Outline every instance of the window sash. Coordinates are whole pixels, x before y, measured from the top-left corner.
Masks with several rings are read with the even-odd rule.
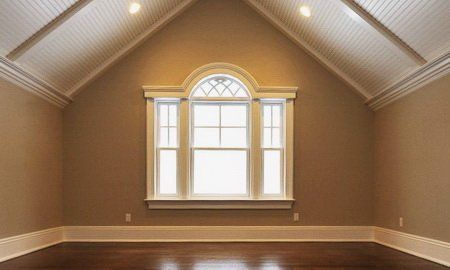
[[[261,121],[260,130],[261,146],[260,144],[261,162],[261,184],[260,182],[261,190],[261,197],[265,198],[269,197],[285,197],[286,191],[286,182],[285,175],[286,177],[285,166],[286,162],[285,151],[286,132],[285,128],[286,126],[285,107],[285,100],[265,100],[261,99],[261,113],[260,117]],[[280,151],[280,179],[280,193],[266,193],[265,190],[266,179],[265,178],[265,161],[264,159],[266,151]],[[265,145],[265,131],[269,127],[271,131],[271,139],[270,146]],[[279,125],[274,125],[274,112],[273,107],[279,107]],[[269,125],[265,125],[265,108],[269,106],[271,115]],[[274,144],[273,128],[277,128],[280,132],[279,137],[279,144]]]
[[[196,100],[191,102],[190,109],[190,136],[189,157],[190,155],[189,164],[189,198],[200,198],[204,199],[211,198],[217,198],[248,199],[250,195],[251,184],[250,180],[251,176],[251,159],[250,155],[251,151],[251,131],[250,114],[251,108],[248,101],[243,102],[241,101],[225,101],[221,100],[219,101],[215,100],[201,101]],[[196,150],[227,151],[246,151],[246,194],[222,194],[194,193],[194,185],[195,181],[194,172],[195,167],[194,162],[194,155]],[[222,106],[245,106],[246,114],[246,122],[245,126],[238,126],[222,125]],[[218,125],[213,126],[195,125],[195,106],[219,106],[219,120]],[[246,143],[245,147],[228,147],[222,146],[222,132],[224,128],[239,129],[245,128],[246,132]],[[219,142],[217,146],[208,147],[206,146],[195,146],[195,128],[214,128],[219,129]]]
[[[180,135],[180,105],[180,101],[178,100],[155,99],[155,120],[154,127],[155,125],[154,133],[155,131],[154,138],[155,136],[154,145],[155,153],[154,173],[155,197],[164,198],[177,198],[180,196],[179,185],[179,165],[180,157],[179,159]],[[175,175],[176,193],[161,193],[160,165],[161,159],[160,160],[161,152],[165,150],[172,150],[176,152],[176,171]],[[167,132],[167,140],[168,144],[165,146],[161,146],[161,128],[176,128],[176,138],[173,145],[171,144],[170,135],[170,131]],[[167,125],[161,125],[161,106],[165,106],[163,105],[168,105],[167,112]],[[175,125],[171,124],[170,110],[169,109],[170,105],[175,106],[176,110],[175,118],[176,116]]]

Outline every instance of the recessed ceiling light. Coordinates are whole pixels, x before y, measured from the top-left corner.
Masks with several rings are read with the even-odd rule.
[[[135,3],[131,3],[129,7],[129,12],[130,14],[134,14],[138,12],[140,9],[141,5],[139,3],[133,2]]]
[[[309,7],[305,6],[301,6],[300,8],[300,12],[303,16],[308,17],[312,16],[311,15],[311,11]]]

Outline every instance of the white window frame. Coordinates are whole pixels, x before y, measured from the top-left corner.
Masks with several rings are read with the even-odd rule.
[[[260,87],[248,73],[240,68],[229,64],[215,63],[200,68],[193,72],[185,81],[182,86],[143,86],[145,96],[147,103],[147,196],[146,201],[150,209],[290,209],[294,201],[293,192],[293,105],[296,95],[297,87]],[[206,194],[193,194],[193,180],[191,169],[193,162],[193,149],[191,117],[194,104],[203,103],[228,104],[232,102],[245,103],[247,107],[247,157],[248,171],[246,196]],[[157,115],[156,111],[158,102],[169,102],[178,104],[178,112],[177,185],[177,194],[159,194],[158,190],[157,175],[158,162],[157,153],[158,149],[157,142],[158,134]],[[280,129],[282,133],[282,145],[279,149],[282,153],[282,173],[280,194],[264,194],[263,183],[263,153],[264,149],[261,141],[264,127],[262,108],[266,104],[282,104],[282,122]],[[197,84],[206,78],[219,74],[223,76],[230,76],[242,83],[249,94],[250,98],[234,97],[199,98],[190,96]],[[223,150],[232,148],[219,148]]]
[[[154,131],[155,144],[154,151],[155,149],[154,156],[155,156],[154,163],[154,176],[155,196],[159,198],[171,198],[175,199],[180,196],[179,183],[179,171],[177,165],[176,178],[177,186],[176,193],[172,194],[168,194],[160,193],[159,172],[159,163],[160,159],[159,158],[161,150],[171,150],[176,151],[177,163],[179,162],[180,134],[180,126],[179,107],[180,103],[178,99],[165,99],[155,99],[154,113],[155,117],[154,126],[155,126]],[[175,105],[177,109],[176,120],[177,125],[175,126],[176,130],[176,146],[167,146],[161,147],[159,144],[160,133],[159,135],[160,127],[160,121],[159,123],[160,115],[160,104],[171,105]],[[170,124],[169,116],[168,118],[168,124],[167,128],[174,128]],[[170,132],[168,132],[168,136],[170,136]],[[169,109],[168,112],[169,115]]]
[[[219,100],[212,98],[211,99],[191,100],[190,105],[190,143],[189,147],[190,161],[190,182],[190,198],[195,199],[215,199],[219,198],[224,199],[251,199],[251,170],[252,166],[251,157],[251,117],[250,115],[251,105],[249,101],[245,101],[229,99],[221,99]],[[230,150],[237,150],[246,151],[247,168],[246,187],[246,195],[234,194],[197,194],[193,192],[194,182],[195,181],[193,172],[194,164],[194,150],[221,150],[225,151]],[[219,105],[219,107],[239,104],[241,105],[245,105],[247,109],[246,122],[247,146],[241,148],[219,147],[198,147],[194,145],[194,117],[193,108],[195,104],[210,104]],[[219,134],[221,131],[222,125],[219,119]],[[221,112],[219,108],[219,118],[221,114]],[[222,138],[220,134],[218,138]],[[237,127],[229,127],[232,128],[239,128]]]
[[[264,132],[264,128],[266,128],[263,123],[260,125],[261,143],[261,175],[262,173],[261,182],[261,197],[281,198],[285,198],[286,186],[286,181],[285,176],[286,172],[285,167],[286,169],[285,163],[286,157],[285,153],[286,143],[286,125],[285,121],[286,117],[286,100],[282,99],[261,99],[261,115],[260,113],[261,122],[264,123],[264,106],[280,106],[280,146],[278,147],[268,147],[264,146],[263,140]],[[264,193],[264,170],[263,166],[264,162],[264,151],[279,151],[281,159],[280,162],[280,193],[276,194],[272,193]],[[273,124],[271,124],[271,132],[273,132]],[[273,140],[273,133],[271,136],[271,140]],[[272,112],[272,122],[273,120],[273,110]]]

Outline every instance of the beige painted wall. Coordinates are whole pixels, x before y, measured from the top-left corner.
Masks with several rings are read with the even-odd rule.
[[[62,225],[62,110],[0,78],[0,238],[26,233]]]
[[[88,87],[64,111],[64,213],[65,225],[123,225],[125,212],[132,213],[133,225],[367,225],[372,225],[372,174],[372,127],[373,113],[363,105],[363,101],[344,84],[268,23],[243,2],[235,1],[210,0],[197,3]],[[145,192],[145,102],[141,85],[179,85],[195,68],[211,62],[226,62],[238,65],[251,73],[261,85],[299,86],[300,90],[295,106],[295,197],[297,201],[293,210],[150,210],[144,205]],[[292,212],[300,212],[301,222],[292,223]]]
[[[375,199],[375,225],[450,242],[450,93],[450,74],[393,103],[376,112],[375,117],[375,182],[376,186]],[[404,227],[400,228],[397,223],[400,216],[404,218]]]

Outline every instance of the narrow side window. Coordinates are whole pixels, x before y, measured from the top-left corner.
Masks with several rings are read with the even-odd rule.
[[[262,164],[263,186],[262,192],[264,196],[284,196],[284,143],[285,139],[284,122],[284,101],[266,101],[262,100],[262,141],[261,139],[262,145],[261,147],[262,151]]]
[[[155,168],[156,192],[157,196],[177,196],[178,192],[177,184],[178,176],[178,172],[177,168],[179,149],[179,102],[175,101],[171,101],[157,100],[155,108],[156,121],[155,122],[155,152],[156,156],[155,163]]]

